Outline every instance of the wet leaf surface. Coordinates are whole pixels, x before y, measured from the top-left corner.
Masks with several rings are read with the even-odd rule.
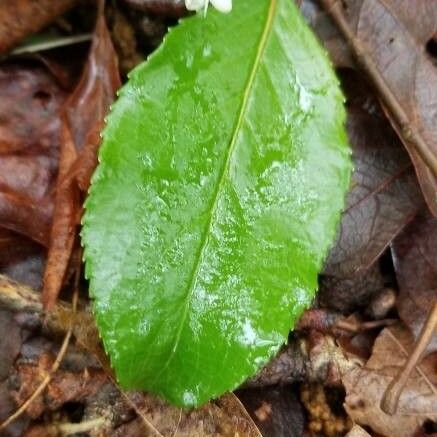
[[[401,325],[384,329],[376,341],[371,358],[362,369],[354,369],[343,376],[343,381],[347,394],[345,402],[345,407],[350,416],[357,424],[371,427],[374,432],[387,436],[395,435],[401,437],[409,437],[419,432],[425,421],[437,419],[435,407],[437,400],[437,374],[435,366],[436,358],[435,354],[425,358],[411,375],[401,396],[397,413],[392,416],[385,414],[379,406],[385,390],[392,379],[403,365],[413,344],[413,338],[407,329]]]
[[[293,321],[311,301],[316,286],[317,274],[334,233],[350,174],[349,150],[345,139],[342,97],[329,63],[293,4],[285,0],[252,2],[248,0],[237,3],[231,15],[224,15],[210,9],[205,19],[200,14],[184,21],[170,33],[161,48],[146,62],[134,71],[109,116],[100,155],[100,165],[94,177],[82,231],[87,271],[98,326],[122,386],[149,390],[180,406],[197,406],[243,383],[282,346]],[[232,28],[241,32],[245,45],[234,45],[228,40]],[[302,60],[311,54],[311,66]],[[239,68],[228,70],[230,60]]]
[[[415,2],[406,2],[402,0],[345,0],[342,7],[339,2],[333,11],[338,23],[344,19],[342,24],[344,32],[351,34],[347,37],[354,46],[360,61],[367,69],[380,92],[379,98],[384,102],[388,115],[412,158],[424,195],[431,210],[437,216],[437,199],[435,195],[437,188],[437,108],[435,104],[437,97],[437,71],[432,59],[424,47],[435,35],[437,19],[437,0],[419,0]],[[328,9],[333,5],[332,0],[322,0]]]
[[[433,217],[427,212],[423,210],[415,219],[392,244],[392,250],[396,274],[400,290],[397,306],[401,319],[406,323],[417,338],[432,306],[437,300],[437,219]],[[437,332],[428,348],[428,352],[437,351]]]

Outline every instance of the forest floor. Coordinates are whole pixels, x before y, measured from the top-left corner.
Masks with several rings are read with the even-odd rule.
[[[107,0],[107,4],[72,0],[4,0],[0,12],[0,436],[141,436],[145,435],[182,436],[418,436],[437,435],[437,163],[437,0],[364,0],[298,0],[301,11],[329,53],[346,97],[347,129],[353,152],[354,172],[337,239],[319,279],[319,294],[311,309],[305,312],[285,347],[270,364],[236,391],[193,411],[180,410],[149,394],[123,391],[115,382],[89,308],[87,283],[83,278],[79,232],[84,200],[95,165],[104,118],[120,84],[127,80],[127,73],[161,43],[167,29],[188,13],[181,0]]]

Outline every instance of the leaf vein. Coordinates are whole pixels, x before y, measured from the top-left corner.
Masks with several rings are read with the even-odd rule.
[[[198,252],[191,276],[191,280],[187,290],[184,310],[176,335],[175,342],[169,357],[156,377],[152,385],[155,383],[168,367],[174,357],[181,338],[182,333],[188,314],[190,299],[196,284],[196,280],[202,263],[203,256],[209,240],[208,236],[210,233],[218,203],[219,194],[223,185],[225,176],[229,167],[230,161],[243,124],[250,96],[257,73],[261,64],[261,60],[271,31],[278,0],[271,0],[266,21],[258,46],[256,56],[245,87],[242,101],[237,120],[229,145],[226,159],[222,168],[216,191],[214,193],[210,216],[202,236],[202,243]]]

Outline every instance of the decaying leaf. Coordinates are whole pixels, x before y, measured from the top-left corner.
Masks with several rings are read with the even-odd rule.
[[[100,132],[106,114],[120,84],[117,59],[105,21],[101,1],[94,35],[87,63],[77,86],[65,102],[61,115],[61,145],[59,161],[59,170],[57,178],[55,206],[47,262],[44,274],[43,300],[46,308],[50,309],[54,304],[62,285],[72,253],[76,236],[77,226],[80,222],[83,198],[88,188],[92,173],[97,163],[97,150],[100,143]]]
[[[27,36],[40,30],[74,5],[78,0],[58,0],[54,2],[50,0],[39,0],[36,2],[32,0],[6,0],[2,2],[0,13],[0,53],[2,54],[18,43]]]
[[[323,9],[318,0],[302,0],[300,3],[300,10],[321,41],[328,52],[333,63],[337,68],[355,68],[356,64],[352,52],[335,24],[327,11]]]
[[[357,309],[367,306],[374,295],[384,287],[384,279],[377,262],[366,270],[351,277],[346,277],[324,274],[319,277],[319,292],[317,298],[322,306],[328,308],[343,312],[344,314],[348,314]],[[348,238],[352,238],[351,234]]]
[[[251,437],[262,437],[260,432],[243,406],[236,396],[231,393],[207,404],[201,408],[189,411],[175,407],[152,395],[148,394],[133,393],[129,395],[130,399],[153,426],[157,430],[165,437],[170,437],[175,435],[183,437],[224,437],[237,435]],[[117,430],[115,436],[124,437],[129,429],[133,430],[132,435],[155,435],[144,423],[140,417],[135,422],[124,426]]]
[[[398,233],[407,225],[422,206],[423,202],[411,162],[397,136],[384,116],[371,90],[357,73],[343,74],[343,82],[348,100],[348,112],[347,127],[349,139],[353,147],[354,172],[352,176],[351,189],[348,194],[346,208],[343,214],[336,243],[330,252],[324,270],[324,275],[347,278],[360,273],[365,277],[365,272],[375,261]]]
[[[0,349],[1,353],[0,368],[0,383],[4,381],[8,377],[10,368],[15,361],[20,351],[22,341],[21,340],[21,330],[17,322],[13,318],[12,314],[6,310],[0,309],[0,332],[4,334],[0,336]]]
[[[437,99],[437,70],[425,49],[426,43],[434,37],[437,26],[437,0],[419,0],[412,2],[400,0],[346,0],[339,2],[332,0],[321,0],[330,12],[354,50],[358,60],[364,66],[373,82],[394,126],[412,158],[424,194],[431,211],[437,216],[437,107],[435,103]]]
[[[371,435],[360,426],[355,424],[352,428],[346,435],[345,437],[371,437]]]
[[[409,327],[417,338],[433,305],[437,300],[437,219],[432,217],[428,212],[424,211],[392,242],[393,260],[400,291],[397,304],[400,317]],[[431,352],[437,350],[437,332],[426,351]]]
[[[343,380],[346,390],[345,408],[350,416],[356,423],[370,427],[376,432],[385,436],[410,437],[420,430],[426,420],[437,420],[437,413],[436,409],[437,401],[437,370],[435,366],[436,354],[425,358],[412,374],[402,393],[396,414],[392,416],[385,414],[380,408],[380,402],[387,386],[402,366],[412,348],[413,338],[407,328],[398,325],[384,329],[375,342],[372,356],[362,369],[354,369],[343,376]]]
[[[17,65],[7,64],[0,67],[0,226],[18,233],[46,246],[48,246],[53,207],[52,192],[58,168],[59,146],[59,121],[58,114],[61,106],[65,100],[66,94],[47,70],[38,66],[30,66],[25,69]]]
[[[0,227],[0,274],[8,276],[12,279],[27,285],[37,290],[41,289],[42,283],[42,278],[45,261],[45,249],[40,245],[16,233]]]

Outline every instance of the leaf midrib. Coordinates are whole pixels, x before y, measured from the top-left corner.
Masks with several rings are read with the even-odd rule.
[[[215,215],[219,198],[219,194],[222,190],[225,176],[228,172],[230,161],[242,127],[244,120],[249,100],[254,83],[267,43],[268,38],[272,29],[273,21],[277,6],[279,0],[271,0],[265,24],[258,46],[256,56],[245,87],[241,106],[239,112],[237,121],[229,144],[228,151],[225,162],[222,168],[216,190],[214,195],[208,222],[202,235],[202,243],[197,253],[196,262],[193,268],[189,285],[187,288],[184,309],[170,356],[155,379],[156,382],[170,363],[174,356],[180,341],[182,332],[188,313],[189,305],[199,271],[203,261],[205,248],[207,247],[209,240],[209,236]]]

